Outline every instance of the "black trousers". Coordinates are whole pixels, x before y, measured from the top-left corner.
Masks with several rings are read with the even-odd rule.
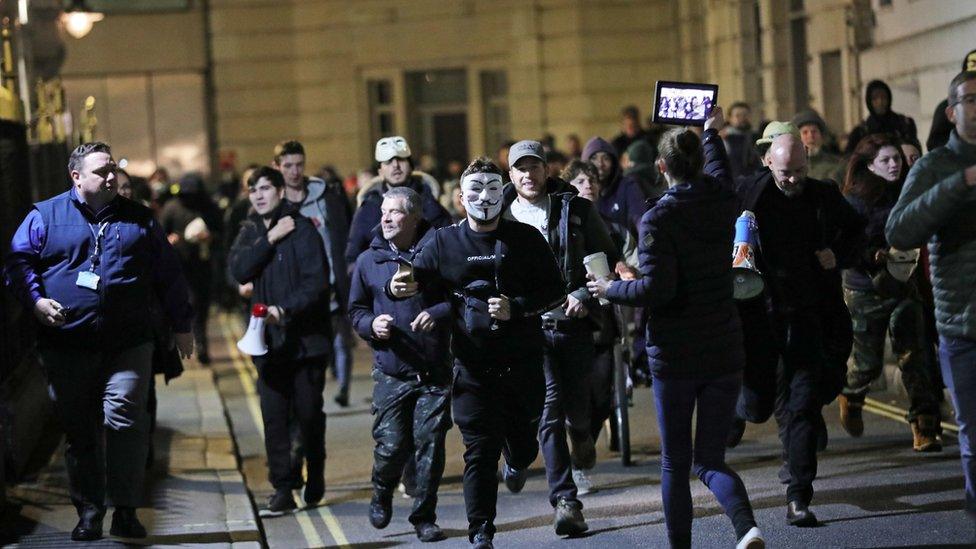
[[[269,473],[269,481],[276,490],[290,489],[300,483],[300,469],[292,468],[290,423],[297,420],[303,443],[304,453],[309,477],[323,476],[325,463],[325,432],[326,418],[323,408],[323,392],[325,381],[325,370],[328,359],[327,355],[294,361],[271,361],[262,357],[255,357],[254,361],[259,373],[257,384],[265,432],[265,444]]]
[[[374,419],[372,431],[375,442],[372,481],[375,490],[392,495],[407,462],[415,462],[414,505],[409,520],[414,525],[436,521],[437,492],[443,473],[445,461],[445,437],[452,424],[450,412],[450,391],[446,379],[436,382],[413,379],[397,379],[374,369],[372,376],[375,382],[372,408]]]
[[[511,467],[521,470],[529,466],[537,456],[539,447],[537,436],[545,398],[545,380],[542,366],[543,358],[540,354],[534,357],[526,357],[517,363],[494,365],[491,371],[467,367],[459,361],[455,361],[453,391],[453,414],[465,444],[463,486],[469,529],[469,540],[483,525],[487,533],[494,535],[498,484],[497,476],[499,458],[502,454]]]
[[[613,410],[614,357],[612,346],[596,346],[589,386],[590,398],[590,414],[591,436],[593,440],[597,440],[605,422],[610,416]]]
[[[591,329],[583,325],[580,329],[569,332],[545,330],[544,369],[546,388],[543,414],[539,430],[539,440],[545,463],[547,479],[550,491],[550,503],[555,507],[559,499],[577,500],[577,488],[572,477],[571,453],[567,440],[567,434],[572,438],[574,448],[594,445],[591,433],[590,378],[595,353]]]

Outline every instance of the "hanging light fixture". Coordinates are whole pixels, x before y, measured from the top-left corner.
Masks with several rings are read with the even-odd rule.
[[[69,7],[65,9],[61,17],[61,22],[66,32],[74,38],[79,39],[87,35],[93,27],[93,24],[104,19],[104,14],[94,11],[89,8],[84,0],[71,0]]]

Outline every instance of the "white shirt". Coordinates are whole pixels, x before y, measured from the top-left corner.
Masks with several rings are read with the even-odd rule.
[[[540,201],[536,204],[529,203],[518,198],[512,202],[507,213],[507,217],[536,228],[548,242],[548,223],[550,204],[550,198],[547,194],[544,200]]]

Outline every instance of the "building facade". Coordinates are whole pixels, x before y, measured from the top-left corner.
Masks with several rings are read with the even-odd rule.
[[[418,155],[428,155],[439,163],[491,153],[505,140],[553,135],[561,147],[568,135],[612,137],[617,131],[620,108],[632,104],[648,115],[656,79],[717,82],[721,105],[744,99],[755,107],[756,118],[785,119],[809,105],[821,112],[835,134],[842,135],[864,117],[863,86],[874,77],[888,81],[894,92],[894,109],[916,118],[923,143],[933,111],[965,53],[976,46],[976,1],[958,0],[209,0],[175,11],[110,14],[83,40],[66,39],[67,58],[61,74],[72,106],[91,94],[98,98],[100,134],[128,156],[136,172],[147,172],[159,164],[175,172],[209,168],[208,160],[219,153],[235,157],[239,165],[269,162],[274,142],[296,138],[305,143],[311,168],[329,162],[345,173],[372,164],[372,147],[378,135],[405,134]]]

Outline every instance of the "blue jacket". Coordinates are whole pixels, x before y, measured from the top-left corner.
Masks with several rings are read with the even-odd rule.
[[[385,288],[398,268],[397,258],[411,262],[418,250],[416,246],[410,250],[398,253],[376,230],[369,249],[358,256],[351,283],[349,313],[354,329],[374,349],[374,367],[388,375],[401,378],[421,375],[425,378],[445,379],[451,360],[449,351],[450,339],[450,306],[442,289],[436,284],[424,285],[422,292],[415,296],[404,299],[392,299]],[[390,314],[394,320],[390,339],[380,340],[373,337],[372,322],[379,314]],[[436,319],[436,327],[429,333],[416,333],[412,331],[410,325],[420,312],[426,311]],[[421,228],[417,235],[422,235],[425,231]]]
[[[70,309],[67,322],[61,327],[40,327],[39,344],[46,347],[109,350],[129,348],[152,340],[152,329],[149,311],[154,293],[174,333],[188,333],[193,315],[186,283],[176,252],[166,240],[150,209],[119,196],[95,214],[78,197],[73,189],[36,204],[15,233],[6,263],[6,281],[24,306],[32,310],[37,299],[47,297]],[[97,290],[77,286],[79,273],[90,270],[98,228],[102,226],[101,251],[95,271],[99,278]]]
[[[345,254],[346,263],[350,266],[355,265],[358,255],[368,249],[372,240],[374,228],[379,224],[381,217],[382,196],[389,187],[384,181],[376,189],[367,192],[359,208],[354,215]],[[452,217],[433,195],[430,189],[415,175],[411,175],[405,184],[421,195],[422,218],[435,229],[453,224]]]
[[[607,298],[616,303],[646,307],[648,319],[647,332],[647,351],[652,372],[663,377],[711,377],[742,370],[745,361],[741,326],[732,293],[731,251],[739,202],[734,192],[724,145],[715,130],[704,133],[705,174],[692,181],[670,188],[641,218],[639,230],[639,253],[641,278],[633,281],[616,281],[611,284]]]

